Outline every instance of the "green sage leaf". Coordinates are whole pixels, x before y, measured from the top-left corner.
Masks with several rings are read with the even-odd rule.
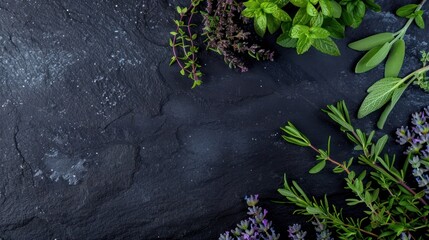
[[[370,58],[366,64],[366,66],[370,67],[374,66],[374,67],[381,63],[387,56],[388,55],[392,45],[388,44],[390,43],[385,43],[374,55],[372,58]]]
[[[375,83],[367,90],[369,93],[365,98],[360,107],[358,113],[358,118],[362,118],[375,111],[379,109],[384,105],[390,100],[392,96],[394,91],[399,87],[402,82],[402,78],[383,78]]]
[[[390,113],[393,109],[408,86],[409,85],[405,85],[405,86],[395,89],[392,95],[390,103],[388,104],[382,113],[377,123],[377,127],[382,130],[388,117]]]
[[[396,42],[393,45],[386,62],[385,69],[385,77],[396,77],[398,76],[403,64],[405,55],[405,43],[403,39],[401,39]]]
[[[425,27],[425,23],[423,18],[422,15],[417,15],[415,18],[415,22],[418,27],[422,29],[426,28]]]
[[[353,42],[348,45],[349,48],[359,51],[366,51],[390,41],[394,39],[394,34],[390,32],[386,32],[384,33],[380,33],[373,35],[367,37],[357,41]]]
[[[374,68],[376,66],[367,66],[366,64],[374,55],[376,53],[381,49],[382,45],[375,47],[367,52],[364,56],[360,59],[355,68],[355,72],[358,73],[363,73],[368,71]]]

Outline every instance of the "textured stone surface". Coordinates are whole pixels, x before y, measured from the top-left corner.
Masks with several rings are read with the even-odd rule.
[[[100,1],[35,0],[29,1],[3,0],[0,4],[0,147],[1,151],[0,186],[0,238],[8,239],[213,239],[246,216],[242,196],[260,192],[263,206],[267,207],[277,229],[284,234],[287,225],[301,219],[290,214],[293,208],[269,202],[280,197],[275,190],[281,184],[283,173],[296,180],[306,189],[317,196],[327,193],[334,201],[342,194],[340,177],[328,173],[308,178],[307,171],[313,163],[313,155],[300,148],[286,144],[280,139],[279,127],[291,120],[319,145],[325,144],[325,136],[332,134],[337,158],[348,156],[340,147],[349,146],[319,109],[344,98],[355,113],[367,87],[382,75],[382,68],[358,76],[351,71],[360,54],[346,48],[346,43],[377,31],[396,29],[402,22],[386,12],[378,14],[370,13],[361,28],[348,31],[348,38],[338,42],[343,57],[334,58],[312,51],[301,57],[290,50],[280,49],[275,63],[254,64],[249,73],[241,74],[227,68],[216,54],[203,55],[205,82],[202,87],[190,91],[190,81],[178,76],[176,67],[167,67],[170,54],[167,42],[177,1],[158,0]],[[383,132],[392,134],[396,127],[407,121],[408,114],[428,104],[429,96],[412,86],[394,111]],[[427,32],[412,27],[407,40],[410,50],[403,73],[411,71],[418,60],[416,55],[420,49],[427,49]],[[367,131],[375,127],[376,115],[356,122]],[[385,11],[391,10],[402,3],[390,4],[385,0]]]

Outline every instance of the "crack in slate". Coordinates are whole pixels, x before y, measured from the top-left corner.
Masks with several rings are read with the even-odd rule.
[[[25,177],[25,167],[27,166],[30,172],[31,179],[33,187],[35,186],[34,180],[32,175],[33,171],[32,167],[31,166],[24,156],[20,148],[19,149],[18,136],[20,130],[18,125],[16,125],[15,128],[13,138],[15,150],[17,151],[18,155],[21,159],[21,163],[20,167],[21,169],[21,175],[24,179]]]

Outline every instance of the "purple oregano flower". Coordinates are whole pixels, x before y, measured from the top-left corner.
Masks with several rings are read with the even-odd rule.
[[[411,123],[412,125],[409,127],[402,127],[396,130],[397,142],[401,145],[408,145],[408,147],[404,154],[410,155],[409,162],[413,169],[412,173],[415,178],[417,182],[419,187],[424,188],[426,196],[429,200],[429,176],[427,173],[429,170],[429,107],[425,107],[423,111],[412,114]]]
[[[219,240],[277,240],[281,237],[275,231],[272,227],[272,222],[267,220],[266,216],[268,212],[266,209],[263,209],[257,205],[259,201],[258,199],[258,195],[252,195],[249,197],[245,197],[248,208],[247,214],[251,217],[240,222],[235,229],[226,232],[220,235]]]

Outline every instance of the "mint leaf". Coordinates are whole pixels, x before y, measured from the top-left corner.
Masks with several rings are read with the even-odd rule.
[[[331,2],[328,0],[320,0],[319,3],[321,10],[323,14],[323,15],[327,16],[331,16],[332,15],[331,11],[332,12]]]
[[[340,51],[338,48],[338,47],[332,39],[328,37],[329,38],[319,39],[314,39],[312,46],[316,48],[319,51],[326,54],[334,56],[338,56],[340,55]]]
[[[296,25],[291,28],[290,36],[293,38],[300,38],[304,36],[308,33],[310,28],[308,26],[302,25]]]
[[[279,9],[277,5],[274,3],[268,2],[264,2],[262,3],[261,3],[260,7],[262,8],[265,13],[270,13],[270,14],[274,12],[278,9]]]
[[[288,13],[287,13],[283,10],[279,8],[271,14],[277,19],[283,22],[285,22],[292,21],[292,20]]]
[[[302,37],[298,39],[297,44],[297,52],[298,54],[302,54],[308,51],[311,46],[313,42],[313,39],[309,38],[304,35]]]
[[[294,5],[298,7],[306,7],[308,2],[308,0],[290,0],[290,2]]]
[[[310,20],[311,18],[312,17],[307,14],[306,7],[302,7],[304,8],[300,8],[295,15],[293,21],[293,25],[306,25]]]
[[[290,38],[288,33],[283,33],[277,38],[276,43],[279,45],[286,48],[295,48],[297,45],[297,39]]]
[[[326,29],[319,27],[311,27],[309,30],[309,36],[312,38],[317,39],[321,39],[329,37],[330,35],[329,31],[326,30]]]
[[[332,18],[325,18],[324,21],[324,25],[323,23],[322,27],[330,32],[330,36],[336,38],[344,38],[345,36],[345,27],[336,20]]]
[[[309,2],[306,7],[306,11],[308,15],[313,16],[313,17],[317,15],[318,13],[317,9]]]
[[[281,22],[281,21],[277,19],[270,15],[268,15],[267,18],[267,23],[268,31],[272,34],[273,34],[280,28]]]

